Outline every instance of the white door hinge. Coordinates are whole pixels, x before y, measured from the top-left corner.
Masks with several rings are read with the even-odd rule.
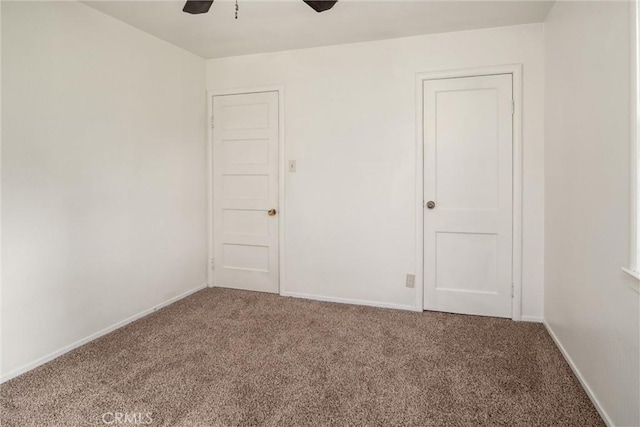
[[[210,121],[210,125],[213,130],[214,127],[214,116],[211,116]]]
[[[211,258],[210,262],[210,266],[211,270],[214,270],[215,268],[215,258]]]
[[[515,114],[515,101],[513,100],[512,99],[511,108],[512,106],[511,111],[512,109],[511,113],[512,115]]]
[[[514,295],[514,285],[512,282],[511,287],[511,296],[513,299]]]

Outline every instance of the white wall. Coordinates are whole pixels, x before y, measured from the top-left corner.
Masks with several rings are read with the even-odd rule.
[[[556,2],[546,22],[546,131],[545,154],[546,205],[545,218],[545,320],[611,423],[622,426],[640,425],[639,404],[639,295],[630,288],[633,279],[621,271],[621,267],[629,265],[629,201],[630,121],[629,4],[625,2]]]
[[[212,90],[279,84],[285,85],[285,159],[297,159],[297,172],[285,176],[286,203],[284,291],[315,296],[368,301],[399,306],[415,306],[416,290],[405,287],[405,274],[415,272],[416,209],[415,188],[415,75],[419,72],[519,63],[524,64],[524,242],[523,315],[529,318],[542,318],[544,177],[543,172],[543,24],[415,37],[212,60],[207,61],[207,86]]]
[[[155,305],[202,285],[206,280],[206,181],[205,176],[206,118],[204,60],[146,34],[77,2],[3,3],[2,24],[2,197],[2,373],[5,378],[43,357]]]

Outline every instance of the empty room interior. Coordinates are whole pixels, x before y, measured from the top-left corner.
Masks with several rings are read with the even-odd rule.
[[[640,229],[638,1],[375,1],[371,0],[59,1],[1,1],[1,254],[0,425],[5,426],[576,426],[640,426]]]

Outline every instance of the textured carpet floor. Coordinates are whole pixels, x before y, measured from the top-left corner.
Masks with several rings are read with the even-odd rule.
[[[142,420],[152,426],[235,426],[244,425],[297,426],[314,425],[455,426],[488,425],[590,426],[604,425],[542,325],[490,318],[434,313],[419,313],[318,302],[234,290],[206,289],[0,386],[2,426],[69,426],[100,425],[115,420],[115,412],[128,413],[127,426]]]

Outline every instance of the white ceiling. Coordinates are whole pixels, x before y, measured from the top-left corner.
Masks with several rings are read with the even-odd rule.
[[[208,13],[203,15],[190,15],[182,12],[183,2],[171,1],[85,1],[89,6],[205,58],[214,58],[392,38],[539,22],[543,22],[552,5],[552,1],[371,1],[339,0],[332,10],[317,13],[300,0],[281,1],[263,0],[239,0],[239,19],[234,19],[235,4],[228,0],[216,0]]]

